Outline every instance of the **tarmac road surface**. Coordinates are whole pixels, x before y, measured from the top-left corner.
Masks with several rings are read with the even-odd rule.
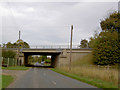
[[[18,79],[9,86],[8,88],[97,88],[93,86],[79,81],[65,76],[60,74],[48,69],[49,68],[39,68],[33,67],[35,68],[32,68]]]

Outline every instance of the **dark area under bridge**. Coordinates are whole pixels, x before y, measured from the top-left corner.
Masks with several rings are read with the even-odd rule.
[[[47,55],[51,56],[51,66],[39,66],[40,67],[47,67],[45,68],[50,67],[55,67],[58,61],[58,58],[61,53],[59,50],[59,52],[57,51],[53,52],[43,51],[36,52],[36,50],[33,52],[29,51],[29,50],[25,52],[24,49],[22,53],[24,54],[24,64],[25,66],[34,67],[34,65],[32,65],[28,64],[28,56],[35,55],[45,55],[49,56]],[[38,67],[38,66],[37,66],[37,67]]]

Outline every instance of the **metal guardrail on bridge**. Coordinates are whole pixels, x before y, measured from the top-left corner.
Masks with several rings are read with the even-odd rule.
[[[70,46],[68,45],[31,45],[30,48],[33,49],[70,49]],[[79,45],[73,45],[72,48],[78,49],[79,47],[80,49]]]
[[[70,46],[68,45],[30,45],[30,48],[23,48],[18,46],[10,47],[5,47],[1,49],[70,49]],[[72,48],[75,49],[79,49],[80,48],[79,45],[72,45]]]

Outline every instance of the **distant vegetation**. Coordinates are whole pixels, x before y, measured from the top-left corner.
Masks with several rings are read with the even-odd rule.
[[[41,63],[41,61],[45,61],[45,64],[51,64],[51,58],[50,58],[45,55],[40,55],[42,56],[35,55],[37,56],[29,56],[28,58],[28,62],[29,64],[33,64],[37,62]]]
[[[88,44],[88,40],[84,39],[82,39],[80,43],[80,48],[88,48],[89,47]]]
[[[14,43],[8,42],[7,44],[3,43],[2,46],[0,43],[0,47],[5,48],[19,48],[17,47],[22,48],[30,48],[29,44],[26,42],[20,39],[21,40],[18,40]]]

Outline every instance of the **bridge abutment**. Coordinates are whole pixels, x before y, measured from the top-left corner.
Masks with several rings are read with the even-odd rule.
[[[53,67],[57,67],[59,63],[59,55],[52,55],[51,60],[51,66]]]
[[[57,65],[58,67],[65,66],[65,65],[68,66],[70,62],[70,50],[63,50],[63,52],[59,57],[59,65]],[[92,52],[92,50],[75,50],[77,51],[72,51],[72,62],[76,60],[80,59],[84,56]]]
[[[50,64],[54,67],[60,67],[64,65],[69,65],[70,59],[70,49],[59,49],[61,50],[55,49],[23,49],[21,52],[21,56],[20,54],[18,61],[19,59],[18,63],[20,60],[21,64],[19,62],[19,65],[26,65],[24,66],[28,65],[28,56],[31,55],[51,55],[52,56],[51,59],[52,63]],[[78,48],[80,49],[72,49],[72,61],[78,60],[79,59],[88,54],[92,52],[92,49],[82,49]],[[13,50],[17,52],[16,53],[18,52],[15,50]]]

